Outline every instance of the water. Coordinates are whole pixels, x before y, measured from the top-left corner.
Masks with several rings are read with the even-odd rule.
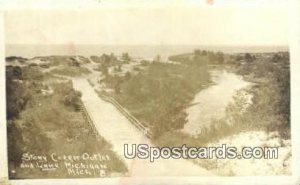
[[[86,56],[97,55],[101,55],[104,53],[108,54],[113,53],[117,55],[120,55],[125,52],[128,52],[131,56],[144,58],[145,59],[152,59],[159,54],[164,61],[168,56],[173,55],[193,52],[196,49],[218,51],[222,51],[226,53],[253,52],[267,52],[282,51],[286,51],[289,49],[287,47],[279,46],[278,47],[274,46],[270,47],[262,46],[249,46],[245,47],[241,46],[238,47],[234,46],[207,46],[185,45],[181,46],[169,45],[118,45],[80,45],[69,44],[65,45],[6,45],[6,56],[20,56],[30,58],[37,56],[62,55],[79,55]]]
[[[212,79],[215,84],[199,92],[191,103],[195,103],[195,105],[188,108],[186,111],[188,114],[188,122],[185,124],[184,131],[193,135],[199,134],[202,128],[211,124],[212,119],[217,119],[222,118],[225,114],[225,110],[227,105],[232,101],[233,97],[238,90],[248,86],[250,83],[243,80],[242,77],[237,75],[233,73],[230,73],[225,70],[211,70]]]
[[[170,158],[167,160],[160,158],[155,160],[155,162],[150,162],[149,159],[141,159],[137,158],[131,159],[125,158],[124,153],[124,145],[129,144],[129,150],[131,151],[132,144],[138,145],[141,144],[147,144],[149,148],[154,147],[149,139],[128,120],[114,105],[99,98],[93,88],[85,78],[77,78],[73,80],[74,88],[82,93],[82,100],[99,134],[107,140],[112,146],[113,151],[123,160],[128,168],[130,176],[140,177],[167,176],[208,176],[213,174],[201,167],[183,158],[177,159]]]

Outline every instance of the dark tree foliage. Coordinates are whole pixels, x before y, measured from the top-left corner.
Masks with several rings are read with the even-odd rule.
[[[223,64],[225,60],[225,58],[224,53],[219,51],[217,52],[202,50],[197,49],[191,54],[184,54],[180,55],[170,56],[169,59],[171,61],[179,62],[183,64],[194,65],[198,65],[198,66],[210,64]]]
[[[128,53],[123,53],[121,59],[122,57],[122,59],[125,63],[129,63],[131,60],[131,58]]]
[[[244,57],[246,62],[253,62],[255,58],[253,57],[255,56],[250,55],[252,54],[246,53]]]

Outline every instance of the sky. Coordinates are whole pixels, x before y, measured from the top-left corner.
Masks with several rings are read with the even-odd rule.
[[[27,10],[20,10],[20,6],[16,6],[7,11],[5,17],[5,39],[7,44],[89,44],[112,45],[231,45],[235,46],[240,45],[288,45],[288,10],[286,0],[194,0],[185,1],[177,0],[171,2],[167,0],[162,1],[154,0],[150,3],[142,0],[130,0],[126,2],[118,0],[113,1],[97,0],[98,1],[90,0],[94,6],[86,6],[82,7],[79,0],[74,0],[74,7],[63,8],[65,4],[61,3],[55,7],[55,3],[43,10],[33,10],[29,5]],[[14,6],[12,2],[18,2],[18,0],[11,0],[9,6]],[[35,4],[35,6],[43,6],[41,5]]]

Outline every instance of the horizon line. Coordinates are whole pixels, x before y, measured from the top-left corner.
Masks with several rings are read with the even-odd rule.
[[[71,45],[78,46],[83,45],[106,46],[218,46],[235,47],[239,47],[243,46],[250,47],[289,47],[289,44],[286,45],[282,44],[275,45],[267,44],[261,45],[263,44],[247,44],[239,45],[221,44],[97,44],[79,43],[81,44],[75,43],[60,43],[50,44],[44,43],[46,44],[30,43],[5,43],[5,45],[43,45],[47,46],[56,45]]]

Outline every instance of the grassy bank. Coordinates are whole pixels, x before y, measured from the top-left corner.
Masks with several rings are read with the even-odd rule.
[[[241,65],[236,63],[236,72],[255,84],[251,90],[253,97],[253,104],[249,108],[245,114],[247,120],[252,120],[252,124],[255,124],[257,127],[265,129],[267,131],[276,131],[280,133],[283,138],[290,138],[290,75],[290,69],[289,52],[277,52],[279,53],[263,54],[260,56],[250,55],[251,60]]]
[[[223,66],[227,66],[230,71],[239,74],[246,80],[252,82],[252,86],[237,93],[232,100],[235,100],[226,107],[226,116],[220,119],[212,120],[213,126],[209,128],[204,128],[201,130],[201,134],[193,137],[180,131],[170,131],[155,140],[155,143],[160,146],[180,146],[183,144],[190,146],[204,146],[209,143],[214,142],[226,137],[243,132],[260,130],[268,132],[278,132],[282,139],[290,139],[291,130],[290,129],[290,73],[288,53],[280,52],[279,53],[245,54],[239,54],[228,56],[228,60],[224,61]],[[243,91],[252,95],[251,104],[245,108],[245,105],[249,103],[243,92]],[[195,58],[190,56],[189,56],[189,58]],[[181,55],[182,62],[185,60],[183,60]]]
[[[104,161],[102,164],[107,166],[106,175],[117,173],[125,173],[127,169],[124,165],[111,149],[111,145],[101,137],[97,137],[93,135],[89,126],[80,111],[80,98],[81,94],[73,89],[71,82],[57,82],[45,83],[45,74],[40,72],[34,67],[10,67],[6,69],[7,112],[8,128],[8,144],[9,170],[11,178],[60,178],[93,177],[99,177],[99,174],[85,175],[83,174],[79,175],[69,174],[64,166],[63,161],[59,162],[60,168],[53,171],[42,171],[38,168],[30,169],[19,167],[22,162],[22,155],[25,153],[50,156],[53,152],[59,155],[82,155],[82,153],[107,155],[110,157],[110,161]]]

